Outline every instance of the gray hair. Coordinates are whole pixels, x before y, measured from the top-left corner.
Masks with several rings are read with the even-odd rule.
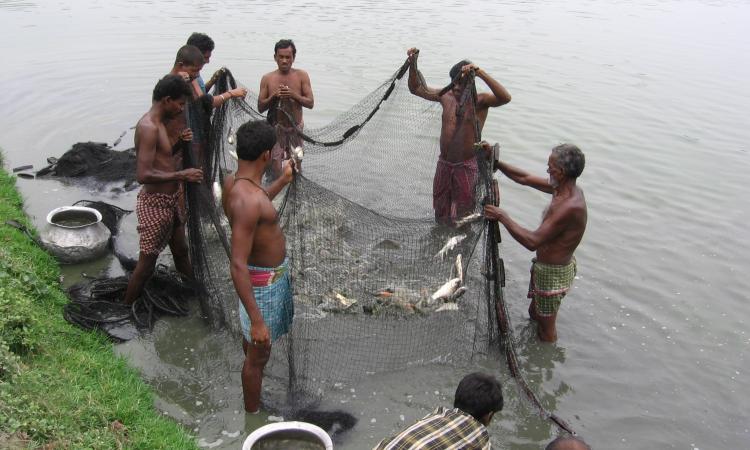
[[[552,149],[552,154],[556,156],[557,163],[564,173],[567,178],[575,179],[581,175],[585,165],[585,157],[581,150],[576,146],[572,144],[560,144]]]

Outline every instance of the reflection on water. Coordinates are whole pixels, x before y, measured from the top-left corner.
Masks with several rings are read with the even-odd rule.
[[[203,2],[198,6],[159,2],[93,2],[74,0],[38,8],[33,2],[0,1],[0,46],[6,63],[0,77],[5,94],[0,106],[0,139],[10,167],[31,164],[43,168],[47,156],[57,156],[78,141],[113,141],[148,109],[154,82],[171,67],[175,52],[192,30],[207,32],[217,43],[207,74],[226,64],[247,87],[257,91],[260,75],[273,69],[272,44],[281,37],[292,37],[298,44],[297,64],[310,73],[316,98],[315,109],[305,113],[308,127],[322,126],[388,77],[412,45],[421,48],[420,67],[430,85],[443,85],[448,67],[467,56],[503,83],[514,97],[511,103],[490,113],[483,137],[502,143],[504,160],[543,175],[549,148],[560,142],[575,142],[586,153],[588,165],[580,180],[589,202],[589,227],[577,255],[580,276],[564,303],[558,321],[558,346],[537,345],[525,318],[529,253],[506,236],[503,245],[508,281],[506,296],[516,328],[523,369],[544,405],[570,422],[595,448],[745,448],[750,441],[747,373],[750,306],[747,302],[750,243],[745,237],[750,215],[744,194],[750,154],[746,114],[750,106],[750,46],[746,30],[750,7],[745,1],[579,2],[350,2],[323,6],[299,2]],[[122,347],[158,391],[158,407],[197,433],[202,445],[236,449],[244,433],[267,422],[268,416],[246,416],[241,411],[239,344],[234,337],[209,334],[198,317],[160,322],[152,336]],[[358,413],[360,422],[336,448],[369,449],[377,440],[429,413],[438,404],[449,405],[461,372],[440,368],[381,376],[337,391],[326,401]],[[555,432],[520,399],[502,363],[491,356],[477,365],[502,377],[508,399],[506,408],[490,427],[493,443],[500,447],[539,449]],[[18,180],[29,212],[39,226],[50,209],[85,198],[100,199],[132,210],[136,195],[81,189],[49,180]],[[534,227],[548,198],[502,178],[504,208],[524,226]],[[271,380],[264,396],[283,392],[283,380]],[[415,191],[429,192],[431,179],[415,179]]]

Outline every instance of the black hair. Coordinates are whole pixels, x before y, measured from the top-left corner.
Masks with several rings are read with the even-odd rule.
[[[591,450],[590,446],[581,439],[575,436],[566,435],[564,436],[560,436],[548,444],[545,448],[545,450]]]
[[[189,83],[184,80],[181,76],[175,75],[167,75],[158,81],[153,91],[152,100],[154,101],[158,101],[166,97],[177,99],[184,97],[192,97],[192,89]]]
[[[585,166],[585,157],[581,150],[576,146],[572,144],[561,144],[553,148],[552,153],[557,157],[557,163],[567,178],[575,179],[580,176]]]
[[[276,55],[276,53],[279,49],[283,49],[291,47],[292,49],[293,57],[296,57],[296,47],[294,43],[291,39],[281,39],[275,44],[274,49],[274,55]]]
[[[175,60],[175,65],[181,63],[185,66],[202,66],[205,62],[205,60],[202,51],[197,47],[193,45],[183,45],[178,51]]]
[[[451,80],[455,80],[457,76],[458,76],[460,72],[462,67],[466,65],[471,64],[471,61],[467,60],[462,60],[452,66],[449,72],[449,77],[450,75]]]
[[[502,387],[499,381],[495,378],[489,375],[479,372],[475,372],[464,377],[459,384],[456,390],[454,401],[454,407],[459,409],[481,422],[488,413],[501,411],[503,407]]]
[[[215,49],[215,44],[213,40],[207,35],[203,33],[193,32],[189,37],[186,43],[187,45],[191,45],[197,47],[202,53],[211,52]]]
[[[237,131],[236,138],[238,159],[246,161],[256,161],[264,152],[272,149],[276,142],[276,133],[274,127],[262,120],[254,120],[241,125]]]

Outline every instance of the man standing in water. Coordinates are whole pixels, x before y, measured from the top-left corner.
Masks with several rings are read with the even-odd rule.
[[[282,165],[282,175],[266,190],[261,186],[262,178],[271,162],[271,150],[276,142],[276,133],[272,126],[263,121],[253,121],[243,124],[237,131],[237,145],[238,169],[235,176],[225,179],[223,190],[223,205],[232,229],[231,246],[231,274],[235,288],[240,298],[239,309],[245,358],[242,370],[242,385],[245,410],[251,413],[259,411],[263,370],[270,356],[272,342],[288,332],[291,326],[294,312],[291,283],[286,254],[285,238],[281,229],[277,212],[271,201],[293,177],[292,163]]]
[[[449,72],[451,84],[442,90],[426,86],[423,78],[416,66],[419,51],[415,47],[406,51],[410,62],[408,85],[411,93],[430,101],[439,102],[443,108],[440,142],[440,154],[433,183],[433,205],[436,221],[441,224],[453,225],[456,220],[472,212],[475,206],[474,199],[475,184],[478,177],[478,168],[473,145],[478,139],[488,114],[489,108],[504,105],[511,101],[511,96],[501,84],[476,65],[464,60],[454,65]],[[487,84],[492,92],[478,94],[475,101],[472,101],[468,83],[470,70]]]
[[[137,123],[135,134],[135,145],[137,160],[137,181],[144,185],[137,198],[136,210],[138,221],[139,244],[140,250],[138,262],[130,278],[124,300],[126,304],[132,304],[140,295],[146,282],[153,272],[158,255],[169,245],[177,270],[189,278],[193,277],[185,235],[185,216],[181,199],[183,191],[181,183],[185,181],[189,182],[200,183],[203,177],[202,171],[196,167],[178,171],[172,153],[172,148],[165,123],[182,115],[187,99],[192,96],[191,86],[179,76],[167,75],[158,82],[153,92],[152,107]]]
[[[304,125],[302,107],[313,109],[314,101],[309,74],[304,70],[291,68],[296,56],[296,47],[292,40],[282,39],[275,44],[274,51],[274,58],[278,67],[275,71],[265,74],[261,79],[258,103],[258,109],[261,113],[267,111],[268,122],[276,127],[277,141],[272,151],[272,164],[270,174],[272,178],[278,177],[281,171],[281,160],[289,158],[291,149],[304,144],[297,130],[302,131]],[[301,170],[301,166],[296,169]]]
[[[587,208],[583,192],[575,183],[585,167],[585,157],[579,148],[569,143],[554,147],[548,159],[548,179],[532,175],[520,169],[500,161],[494,161],[494,167],[516,182],[552,194],[552,199],[543,216],[541,225],[533,231],[524,228],[511,219],[505,211],[495,206],[486,205],[484,209],[487,219],[499,221],[518,242],[531,251],[536,251],[536,258],[532,259],[531,276],[528,297],[532,299],[529,308],[529,316],[539,324],[538,333],[541,340],[547,342],[555,342],[557,338],[555,322],[559,307],[571,285],[576,273],[576,263],[574,252],[583,237],[587,221]],[[489,144],[483,143],[485,150],[489,152]]]

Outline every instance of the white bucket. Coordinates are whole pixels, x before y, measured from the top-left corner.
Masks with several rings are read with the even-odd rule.
[[[276,434],[280,436],[290,434],[316,439],[327,450],[333,450],[333,444],[329,435],[322,429],[315,425],[303,422],[292,421],[288,422],[284,422],[269,424],[259,428],[252,432],[246,439],[241,450],[251,450],[253,445],[264,438],[270,437]]]

